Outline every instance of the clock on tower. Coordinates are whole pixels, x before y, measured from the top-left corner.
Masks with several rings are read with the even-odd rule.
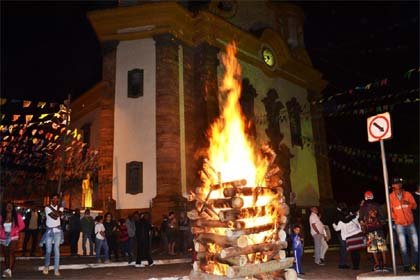
[[[262,49],[262,56],[265,63],[267,65],[270,67],[273,67],[275,64],[275,58],[272,50],[266,47]]]

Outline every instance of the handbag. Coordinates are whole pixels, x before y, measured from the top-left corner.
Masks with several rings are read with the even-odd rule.
[[[350,252],[353,251],[362,249],[367,247],[367,244],[365,235],[361,232],[359,233],[347,238],[346,241],[346,250]]]
[[[353,220],[345,224],[347,235],[348,236],[353,236],[361,232],[362,232],[361,226],[357,220]]]

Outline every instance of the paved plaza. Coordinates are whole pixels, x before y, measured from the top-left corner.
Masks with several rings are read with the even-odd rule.
[[[63,257],[61,263],[63,266],[61,270],[61,279],[107,279],[111,280],[120,279],[143,279],[164,280],[187,279],[193,265],[187,256],[170,259],[156,256],[155,261],[156,265],[152,267],[136,268],[132,266],[127,266],[126,263],[120,262],[107,265],[103,264],[97,265],[94,258],[90,257]],[[331,279],[356,279],[358,274],[371,271],[371,261],[366,254],[362,254],[360,270],[344,269],[338,269],[338,252],[332,251],[327,253],[326,266],[321,266],[315,265],[312,260],[312,253],[305,253],[303,267],[305,271],[305,275],[299,278],[304,279],[318,280]],[[18,260],[14,275],[14,279],[58,279],[54,276],[52,270],[48,276],[44,276],[39,269],[44,264],[41,258],[32,259]],[[171,262],[173,264],[166,264]]]

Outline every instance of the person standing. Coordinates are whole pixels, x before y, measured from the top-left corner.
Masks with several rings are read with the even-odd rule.
[[[180,214],[179,227],[179,233],[180,239],[179,237],[180,250],[183,254],[187,253],[190,246],[190,234],[191,232],[190,221],[187,216],[185,212],[181,212]]]
[[[136,267],[145,267],[142,263],[143,260],[147,260],[149,267],[154,265],[151,255],[151,246],[150,248],[151,240],[151,226],[148,215],[147,213],[142,213],[139,219],[136,223],[136,232],[137,242],[138,246],[137,253]]]
[[[11,202],[3,203],[0,219],[0,241],[1,249],[4,258],[5,268],[2,274],[2,278],[11,278],[15,262],[15,250],[17,249],[17,245],[19,237],[19,232],[25,228],[25,224],[21,215],[17,213],[15,207]]]
[[[362,201],[361,206],[359,210],[359,220],[363,231],[366,236],[367,240],[367,252],[372,254],[374,259],[374,264],[373,271],[385,270],[389,270],[389,267],[387,267],[387,259],[386,255],[387,249],[383,227],[385,221],[385,217],[382,210],[380,205],[372,199],[375,197],[371,191],[366,191],[364,195],[364,201]]]
[[[324,259],[325,253],[327,248],[328,250],[328,245],[325,239],[324,230],[325,228],[318,215],[318,208],[314,206],[314,207],[311,208],[311,214],[309,220],[311,234],[314,240],[315,262],[316,264],[321,265],[325,265]]]
[[[414,221],[416,226],[418,237],[420,234],[419,230],[420,228],[420,224],[419,226],[420,220],[420,184],[417,185],[417,189],[414,193],[414,195],[413,195],[417,205],[416,211],[414,211]],[[418,242],[418,252],[420,255],[420,242]]]
[[[129,239],[128,230],[126,224],[126,220],[124,219],[120,219],[118,225],[119,236],[118,237],[122,255],[123,259],[125,257],[129,258]]]
[[[345,234],[343,225],[351,221],[350,211],[349,210],[346,203],[344,202],[340,202],[337,206],[337,218],[334,224],[333,223],[333,227],[338,233],[338,238],[340,243],[339,256],[339,263],[338,268],[342,269],[346,269],[350,268],[346,263],[347,253],[346,242],[346,238],[347,234]]]
[[[300,275],[304,275],[304,273],[302,267],[303,246],[303,240],[300,235],[301,231],[301,227],[299,225],[295,225],[293,228],[293,233],[291,234],[291,238],[292,248],[294,255],[295,259],[294,266],[295,271]]]
[[[392,216],[395,224],[404,268],[404,272],[414,271],[418,271],[418,237],[416,228],[414,222],[413,211],[418,207],[412,195],[408,192],[403,190],[403,178],[393,178],[392,183],[392,187],[393,191],[390,195],[390,204]],[[410,264],[406,237],[407,235],[410,245],[412,257],[411,267]]]
[[[119,257],[118,242],[117,238],[118,226],[110,212],[109,212],[105,214],[105,220],[103,224],[105,228],[106,240],[109,248],[110,254],[113,253],[115,257],[115,260],[118,261]]]
[[[174,212],[172,210],[169,214],[168,221],[168,231],[167,235],[168,239],[168,254],[173,256],[176,255],[175,252],[175,248],[177,232],[177,227],[178,225],[176,217]]]
[[[135,252],[136,250],[137,245],[136,240],[136,233],[135,218],[136,216],[138,220],[138,213],[134,213],[128,217],[126,221],[127,232],[129,237],[128,244],[128,262],[130,265],[133,264],[133,256],[136,256]]]
[[[46,250],[44,267],[43,274],[46,275],[49,273],[50,255],[51,256],[52,247],[54,244],[54,272],[55,276],[61,276],[59,271],[60,255],[60,246],[63,242],[63,233],[61,227],[61,221],[60,219],[63,213],[64,208],[59,206],[59,195],[54,193],[51,197],[51,204],[45,207],[46,221],[46,231],[44,234],[45,238]]]
[[[360,266],[360,249],[366,247],[364,240],[364,236],[362,232],[361,227],[358,221],[358,216],[352,214],[348,209],[344,210],[347,207],[344,202],[341,206],[339,202],[339,206],[344,215],[340,218],[337,224],[333,223],[334,230],[340,232],[339,239],[344,241],[344,248],[347,252],[351,252],[351,257],[352,261],[353,269],[358,270]],[[349,268],[348,266],[344,267],[339,265],[339,268]],[[341,251],[340,256],[341,258]]]
[[[169,243],[168,239],[169,231],[169,220],[167,216],[165,215],[163,215],[163,219],[159,229],[161,240],[162,252],[169,254]]]
[[[94,231],[95,223],[91,215],[90,214],[90,210],[86,209],[83,216],[80,221],[80,227],[82,234],[82,243],[83,255],[86,256],[87,254],[86,242],[89,241],[89,255],[93,257],[93,246],[94,240],[92,239],[97,237],[94,237]]]
[[[95,219],[95,227],[94,231],[95,235],[95,239],[96,259],[97,263],[101,263],[100,255],[102,247],[104,250],[104,263],[108,263],[110,262],[109,253],[109,249],[108,244],[106,238],[106,230],[103,224],[103,217],[98,215]]]
[[[26,255],[28,241],[32,238],[32,243],[31,247],[30,256],[34,256],[37,244],[38,235],[39,229],[41,225],[41,216],[35,208],[32,208],[25,216],[25,233],[22,251],[22,256]]]
[[[79,237],[80,239],[81,224],[80,213],[80,209],[77,208],[72,216],[70,217],[69,222],[69,235],[71,252],[71,256],[77,256],[78,245]]]

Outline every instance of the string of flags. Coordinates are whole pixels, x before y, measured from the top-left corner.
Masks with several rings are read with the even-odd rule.
[[[333,166],[347,173],[363,177],[370,179],[376,182],[378,182],[383,179],[381,177],[381,176],[376,175],[369,172],[352,167],[345,164],[343,164],[335,160],[332,160],[331,162]]]
[[[65,162],[66,170],[64,175],[66,179],[77,178],[82,178],[85,174],[87,170],[94,170],[97,166],[98,151],[87,149],[87,143],[83,143],[83,139],[82,131],[75,129],[68,129],[70,122],[70,110],[63,104],[43,102],[34,102],[26,100],[7,99],[2,98],[0,102],[3,107],[6,103],[5,109],[14,109],[20,112],[36,112],[38,114],[27,114],[3,113],[0,125],[0,160],[3,166],[7,168],[22,170],[48,172],[47,177],[51,180],[57,179],[57,173],[63,159]],[[32,111],[29,109],[32,105]],[[64,151],[64,160],[62,157]]]
[[[24,108],[34,107],[42,109],[51,108],[58,108],[60,105],[60,103],[54,102],[39,101],[35,101],[16,99],[0,98],[0,106],[8,105],[12,104],[16,105],[20,105],[23,109]]]
[[[404,90],[396,93],[380,96],[363,98],[351,103],[347,103],[335,105],[330,105],[323,108],[322,113],[311,113],[308,103],[302,106],[302,112],[299,114],[302,120],[309,120],[313,118],[343,116],[368,115],[376,113],[387,112],[385,111],[392,112],[398,106],[420,102],[419,92],[419,88],[414,89]],[[270,120],[271,121],[283,123],[289,121],[289,114],[286,108],[279,111],[278,115]],[[254,122],[260,125],[267,124],[267,114],[259,114],[254,116]],[[379,104],[382,102],[386,102],[386,104]],[[394,99],[393,102],[389,100]]]
[[[353,158],[358,158],[367,159],[378,160],[382,157],[379,152],[365,150],[363,149],[347,146],[343,145],[333,144],[328,146],[328,150],[331,152],[339,152]],[[387,153],[386,158],[390,161],[394,163],[414,164],[418,164],[418,157],[412,154],[398,153]]]
[[[358,85],[352,88],[348,89],[344,91],[341,91],[331,95],[328,97],[323,97],[317,100],[310,101],[312,105],[325,103],[323,102],[327,101],[331,101],[334,98],[339,96],[346,95],[360,94],[365,93],[374,89],[389,86],[389,80],[390,79],[387,78],[379,80],[366,84],[362,85]],[[407,79],[411,79],[411,78],[415,72],[420,72],[420,66],[419,68],[415,68],[411,69],[404,73],[404,78]]]
[[[362,170],[358,168],[355,168],[351,166],[347,165],[335,160],[330,161],[334,167],[344,172],[361,177],[367,178],[375,182],[383,182],[383,176],[379,175],[380,174],[375,174],[375,171],[370,171]],[[417,182],[417,179],[410,178],[406,178],[409,183],[410,181]]]

